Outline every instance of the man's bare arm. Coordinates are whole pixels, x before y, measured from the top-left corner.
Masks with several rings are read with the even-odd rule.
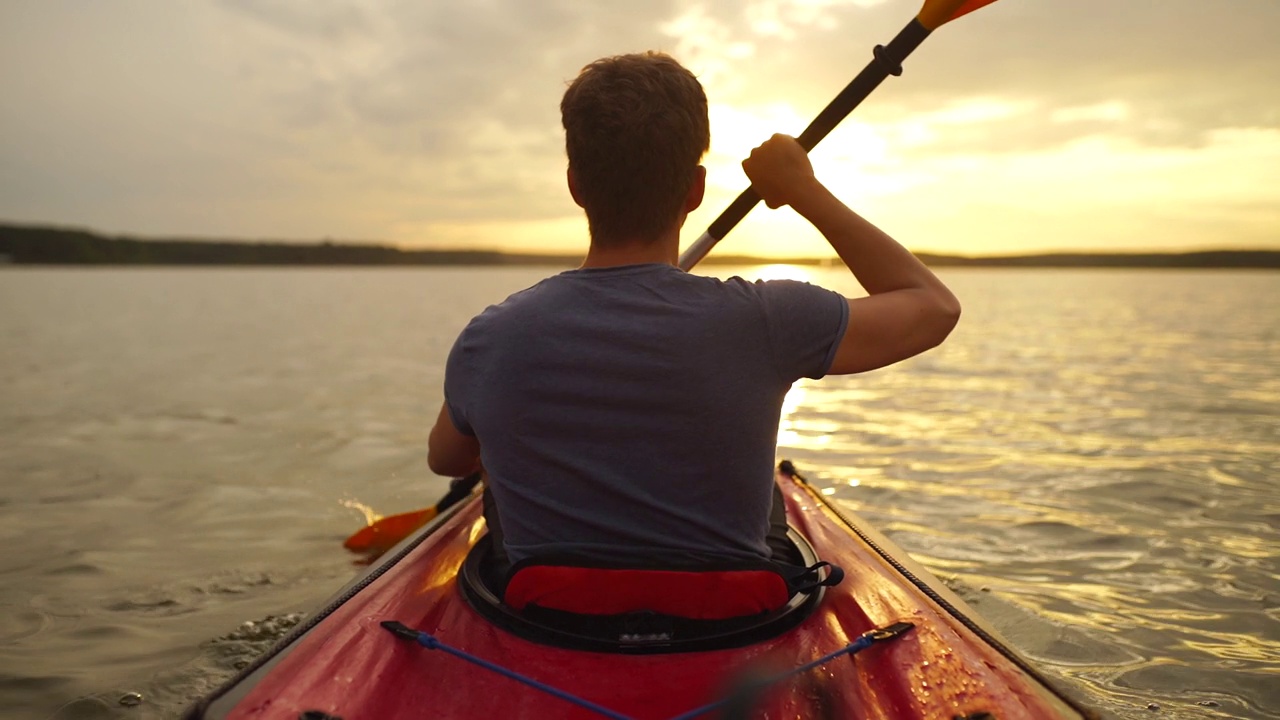
[[[475,437],[463,434],[455,427],[446,407],[442,405],[438,418],[429,435],[428,464],[431,470],[438,475],[458,477],[468,475],[480,469],[480,445]]]
[[[851,374],[879,368],[913,356],[940,344],[959,321],[960,304],[952,293],[923,263],[881,230],[849,209],[816,179],[807,156],[793,137],[778,134],[753,151],[743,166],[756,191],[771,209],[788,204],[821,232],[870,296],[848,300],[850,313],[848,327],[835,356],[829,374]]]

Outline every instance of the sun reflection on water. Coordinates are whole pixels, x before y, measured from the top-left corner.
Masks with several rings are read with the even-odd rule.
[[[1027,308],[983,307],[981,293],[957,291],[978,301],[953,339],[938,350],[881,372],[797,382],[785,399],[778,435],[779,456],[791,459],[825,493],[877,527],[960,593],[1034,658],[1091,687],[1118,717],[1147,713],[1146,702],[1157,699],[1172,711],[1210,698],[1242,717],[1279,717],[1280,699],[1271,689],[1280,664],[1280,639],[1272,631],[1280,614],[1274,603],[1280,544],[1275,533],[1280,512],[1272,481],[1280,423],[1268,393],[1277,387],[1270,359],[1280,346],[1269,343],[1265,353],[1233,341],[1162,344],[1160,332],[1143,335],[1144,310],[1117,314],[1113,305],[1089,308],[1050,288],[1056,279],[1045,274],[1016,298],[1005,290],[1004,301],[1058,303],[1042,313],[1054,322],[1003,324],[992,318],[1026,316]],[[1216,339],[1232,315],[1199,318],[1201,333]],[[1197,310],[1184,306],[1175,323],[1181,328]],[[766,271],[792,277],[790,265]]]
[[[797,409],[804,404],[808,391],[809,380],[803,379],[793,385],[789,392],[785,396],[781,412],[777,444],[780,448],[784,446],[793,446],[801,443],[801,438],[795,427],[792,419],[795,415]]]

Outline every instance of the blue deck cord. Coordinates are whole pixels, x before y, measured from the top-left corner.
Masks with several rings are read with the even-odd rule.
[[[397,621],[382,621],[380,625],[400,638],[412,640],[428,649],[439,650],[598,714],[611,720],[635,720],[627,716],[557,688],[448,645],[429,633],[412,629]],[[754,682],[753,687],[762,688],[803,673],[844,655],[852,655],[874,644],[896,638],[914,627],[911,623],[900,622],[892,625],[870,631],[844,647],[804,665]],[[729,703],[730,697],[719,700],[678,715],[668,720],[690,720]]]
[[[413,640],[427,649],[443,651],[479,666],[599,714],[612,720],[634,720],[634,719],[574,695],[458,649],[440,641],[435,637],[425,632],[414,630],[397,621],[382,621],[381,626],[400,637]]]

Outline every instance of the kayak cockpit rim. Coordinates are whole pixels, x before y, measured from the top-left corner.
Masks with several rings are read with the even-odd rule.
[[[458,587],[468,604],[491,623],[519,637],[537,643],[570,649],[621,654],[649,654],[703,651],[747,646],[782,634],[796,626],[811,614],[821,601],[825,588],[820,585],[808,591],[795,593],[784,606],[773,611],[745,617],[722,620],[693,620],[654,613],[631,613],[619,616],[589,616],[541,609],[518,611],[502,602],[493,573],[485,571],[491,552],[490,536],[486,535],[479,539],[464,561],[458,575]],[[811,544],[793,528],[788,528],[792,564],[812,567],[820,561]]]

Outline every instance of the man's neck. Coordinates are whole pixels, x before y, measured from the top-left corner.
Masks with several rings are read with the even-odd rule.
[[[677,229],[653,240],[642,240],[620,243],[613,243],[603,246],[592,243],[582,264],[581,268],[595,268],[652,263],[676,265],[678,261],[678,248],[679,238]]]

